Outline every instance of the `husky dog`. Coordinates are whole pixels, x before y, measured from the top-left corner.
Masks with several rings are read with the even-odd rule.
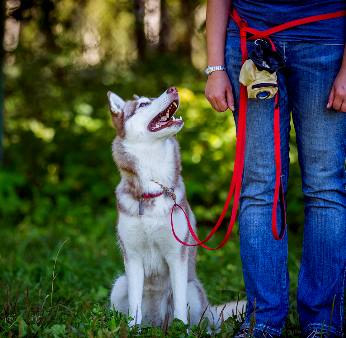
[[[126,102],[116,94],[108,91],[108,98],[113,124],[117,133],[112,145],[112,153],[121,175],[121,180],[116,189],[118,216],[118,240],[123,256],[126,273],[115,280],[111,294],[111,306],[116,310],[133,317],[130,326],[143,323],[155,326],[166,326],[175,318],[192,325],[198,323],[204,315],[215,324],[221,316],[226,317],[232,314],[236,306],[230,303],[225,306],[213,307],[209,306],[206,294],[196,274],[195,267],[196,248],[184,246],[173,237],[170,225],[170,214],[173,203],[173,192],[177,203],[182,206],[195,229],[195,219],[186,198],[184,183],[181,174],[179,147],[175,136],[182,128],[184,124],[183,119],[173,117],[179,106],[179,97],[176,88],[171,87],[157,98],[136,97]],[[176,209],[173,215],[177,236],[187,242],[193,242],[182,210]],[[243,304],[237,304],[240,311]]]

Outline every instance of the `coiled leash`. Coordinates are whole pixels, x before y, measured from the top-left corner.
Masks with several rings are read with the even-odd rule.
[[[239,205],[239,200],[241,191],[245,154],[246,128],[247,98],[247,87],[241,84],[240,89],[239,109],[238,126],[236,140],[236,150],[234,168],[229,190],[222,212],[217,222],[210,232],[204,240],[200,240],[195,232],[183,207],[176,203],[175,196],[172,197],[174,202],[171,211],[170,216],[172,232],[176,240],[180,243],[186,246],[201,246],[208,250],[215,250],[223,247],[227,242],[232,232],[235,222]],[[275,178],[275,185],[272,209],[272,229],[273,237],[277,240],[281,240],[284,236],[286,229],[286,206],[282,178],[280,142],[280,122],[279,91],[274,96],[274,119],[273,124],[274,142]],[[240,45],[242,57],[242,65],[248,58],[247,44],[248,34],[250,35],[249,40],[263,39],[269,42],[273,51],[277,51],[270,37],[271,35],[300,25],[346,16],[346,10],[339,11],[331,13],[316,15],[294,20],[262,31],[249,27],[246,21],[241,18],[236,10],[233,9],[231,16],[238,26],[240,31]],[[186,219],[189,231],[196,243],[188,243],[180,239],[177,235],[174,229],[173,214],[176,208],[180,209],[183,213]],[[217,247],[212,248],[205,244],[213,236],[220,226],[227,212],[233,197],[233,203],[231,215],[227,230],[224,238]],[[280,200],[281,208],[281,229],[279,234],[277,224],[277,206]]]

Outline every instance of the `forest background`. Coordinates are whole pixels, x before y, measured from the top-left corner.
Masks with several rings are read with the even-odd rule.
[[[205,43],[205,0],[96,0],[7,0],[1,2],[0,33],[1,47],[0,110],[1,159],[0,172],[0,332],[5,336],[124,336],[137,334],[127,328],[126,319],[108,312],[108,294],[114,277],[123,271],[122,260],[114,238],[116,218],[114,188],[119,181],[119,175],[112,160],[110,146],[115,134],[107,107],[106,92],[111,90],[128,99],[134,94],[154,97],[173,84],[178,88],[181,100],[180,112],[186,124],[178,137],[181,146],[183,173],[189,199],[202,233],[207,231],[220,213],[227,193],[234,161],[235,128],[231,112],[215,113],[204,97],[206,56]],[[200,250],[198,256],[198,270],[211,302],[218,303],[245,296],[241,272],[238,237],[236,233],[225,249],[212,253]],[[298,329],[294,305],[303,223],[303,204],[294,131],[291,138],[291,169],[288,198],[288,211],[292,308],[287,331],[288,337]],[[226,338],[237,328],[235,322],[225,328]],[[165,334],[158,330],[157,335]]]

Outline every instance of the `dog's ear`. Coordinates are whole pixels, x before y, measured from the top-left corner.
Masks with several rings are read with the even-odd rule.
[[[114,93],[110,91],[108,91],[107,95],[108,97],[109,105],[111,112],[115,114],[119,114],[123,112],[123,109],[125,105],[125,101],[120,97]]]
[[[116,129],[117,133],[120,137],[124,137],[124,114],[123,110],[125,105],[125,101],[120,97],[114,93],[110,91],[107,93],[109,105],[112,117],[112,122],[114,126]]]

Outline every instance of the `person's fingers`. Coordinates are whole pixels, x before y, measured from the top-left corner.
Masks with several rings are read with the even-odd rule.
[[[226,90],[227,105],[230,110],[233,111],[234,111],[234,98],[233,96],[232,89],[231,87],[227,87]]]
[[[219,109],[219,108],[215,100],[215,95],[213,94],[213,90],[209,88],[208,83],[205,89],[205,96],[211,105],[213,109],[218,111]]]
[[[210,97],[210,100],[209,101],[214,109],[215,110],[219,112],[220,112],[220,107],[219,107],[217,102],[215,98],[216,97]]]
[[[209,103],[211,104],[212,108],[216,110],[216,107],[213,99],[209,92],[208,87],[206,87],[205,92],[205,96]]]
[[[220,94],[212,94],[214,95],[210,95],[207,97],[209,102],[211,103],[213,107],[216,111],[221,112],[225,111],[227,108],[227,103],[225,98]]]
[[[214,97],[213,100],[215,106],[215,110],[219,112],[220,112],[224,111],[222,109],[222,105],[221,107],[220,102],[218,98],[216,97]]]
[[[333,86],[329,95],[327,106],[327,109],[330,109],[332,107],[335,95],[335,91],[334,86]]]
[[[336,95],[335,95],[332,105],[333,109],[337,111],[340,111],[343,101],[341,97]]]
[[[335,90],[335,94],[333,105],[334,109],[338,111],[342,111],[342,107],[343,103],[346,99],[346,89],[344,84],[342,82],[341,85],[338,81],[337,85],[334,85]]]
[[[342,112],[346,113],[346,101],[343,101],[342,106],[341,104],[340,112]]]
[[[219,112],[223,112],[227,110],[228,106],[227,105],[226,97],[225,94],[227,93],[224,93],[216,97],[216,101],[220,109]]]

